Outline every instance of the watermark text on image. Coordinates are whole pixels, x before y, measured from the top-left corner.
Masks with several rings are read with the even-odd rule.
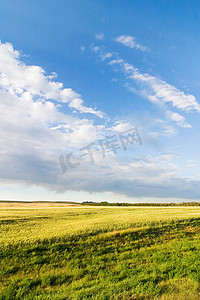
[[[128,130],[114,135],[108,136],[107,136],[103,139],[97,141],[99,142],[91,142],[86,146],[82,148],[79,151],[83,154],[80,154],[80,157],[88,156],[88,159],[89,157],[91,163],[95,163],[95,153],[97,152],[101,153],[102,159],[106,159],[106,154],[110,152],[114,153],[116,155],[119,149],[123,149],[125,152],[128,148],[129,143],[130,144],[139,143],[139,145],[142,145],[142,140],[138,130],[137,127],[135,127]],[[59,163],[63,173],[64,173],[70,168],[76,168],[80,166],[82,162],[78,161],[74,161],[73,157],[75,152],[71,151],[65,155],[65,157],[62,153],[59,157]]]

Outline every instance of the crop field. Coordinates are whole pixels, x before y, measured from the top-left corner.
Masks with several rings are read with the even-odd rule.
[[[105,300],[118,299],[131,300],[135,299],[176,300],[182,299],[191,300],[200,299],[200,207],[196,206],[178,207],[107,207],[40,203],[36,204],[32,203],[16,204],[0,203],[0,300],[29,299],[88,299]]]

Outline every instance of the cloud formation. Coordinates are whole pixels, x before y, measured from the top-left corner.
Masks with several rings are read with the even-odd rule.
[[[136,38],[128,35],[122,35],[118,37],[115,40],[115,41],[120,43],[127,47],[133,48],[143,51],[149,51],[151,50],[147,47],[143,46],[136,42]]]
[[[2,89],[9,91],[13,95],[17,94],[18,96],[23,95],[25,91],[34,97],[38,97],[42,100],[54,100],[58,102],[64,103],[68,103],[69,107],[73,108],[82,113],[88,113],[93,114],[101,118],[103,117],[103,113],[92,108],[84,106],[81,96],[70,88],[63,88],[63,84],[59,82],[53,80],[57,75],[54,73],[49,76],[46,75],[44,69],[38,66],[28,66],[20,60],[20,55],[19,51],[14,50],[12,45],[9,43],[4,44],[0,42],[0,85]]]
[[[96,39],[101,40],[105,39],[104,38],[104,33],[100,33],[95,35]]]
[[[111,133],[116,134],[127,130],[135,125],[123,120],[111,120],[107,125],[103,118],[104,113],[89,107],[85,106],[81,96],[70,88],[64,88],[62,83],[55,81],[55,72],[48,76],[40,66],[28,66],[22,60],[19,51],[14,50],[11,44],[0,44],[0,116],[1,120],[0,133],[0,183],[16,183],[41,186],[53,191],[62,192],[71,190],[76,191],[99,192],[111,192],[132,197],[173,197],[194,198],[200,196],[200,183],[189,178],[179,178],[177,168],[173,162],[174,156],[167,154],[156,157],[152,155],[138,155],[146,144],[145,137],[143,146],[133,145],[134,152],[119,152],[119,156],[109,152],[104,160],[99,152],[95,157],[95,163],[91,164],[88,157],[84,157],[79,167],[68,170],[64,176],[58,162],[58,158],[60,154],[66,155],[69,151],[75,151],[74,161],[81,159],[77,155],[82,147],[86,146],[91,142],[103,139]],[[140,77],[138,72],[122,61],[121,65],[128,76]],[[159,99],[165,96],[160,96],[154,87],[154,96]],[[152,79],[145,80],[152,86]],[[73,114],[71,108],[76,109],[77,114]],[[181,120],[179,116],[174,114],[174,118]],[[82,113],[89,113],[86,118]],[[112,64],[119,63],[112,60]],[[96,123],[96,116],[100,117]],[[143,80],[134,78],[139,81]]]
[[[165,103],[170,103],[172,106],[185,111],[190,111],[195,110],[200,114],[200,105],[196,99],[194,95],[186,94],[173,86],[173,85],[169,84],[163,80],[160,79],[147,73],[142,73],[136,68],[122,59],[114,59],[108,64],[112,65],[117,64],[121,66],[124,72],[127,76],[127,78],[132,79],[141,89],[146,91],[146,95],[150,101],[157,103],[157,101]]]
[[[112,66],[116,65],[120,66],[121,70],[124,74],[127,80],[125,87],[132,92],[138,94],[152,102],[152,103],[161,107],[165,110],[166,117],[172,121],[176,122],[180,127],[190,128],[192,126],[186,122],[185,117],[176,112],[171,111],[169,108],[165,107],[165,104],[171,104],[172,108],[174,107],[180,110],[187,112],[192,111],[196,111],[200,114],[200,105],[194,96],[190,94],[186,94],[167,82],[149,74],[140,72],[139,69],[128,63],[123,59],[122,59],[118,53],[114,52],[107,52],[104,46],[95,46],[93,43],[90,47],[91,50],[98,55],[102,61],[108,58],[108,64]],[[127,82],[130,81],[135,85],[133,87]]]

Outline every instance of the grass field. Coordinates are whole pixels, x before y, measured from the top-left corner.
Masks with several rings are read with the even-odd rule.
[[[0,300],[25,299],[134,299],[180,299],[191,300],[200,299],[200,207],[98,207],[75,205],[53,204],[12,204],[0,203]]]

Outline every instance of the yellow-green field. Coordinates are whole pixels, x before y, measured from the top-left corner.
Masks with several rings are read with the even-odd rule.
[[[1,230],[0,241],[1,245],[22,242],[33,242],[37,240],[56,238],[60,238],[68,236],[112,231],[131,228],[141,226],[150,225],[180,220],[200,217],[200,207],[144,207],[97,207],[76,205],[44,204],[40,203],[36,204],[29,203],[31,204],[17,204],[13,205],[3,204],[0,205],[0,212]]]
[[[200,221],[200,207],[196,206],[164,207],[109,207],[38,203],[11,204],[0,203],[0,300],[25,299],[108,299],[164,299],[200,299],[199,289],[200,285],[200,232],[199,227]]]

